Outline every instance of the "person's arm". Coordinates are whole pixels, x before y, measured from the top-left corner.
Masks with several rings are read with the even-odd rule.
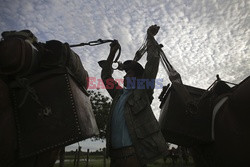
[[[158,33],[159,27],[160,26],[154,25],[152,26],[150,26],[147,31],[147,62],[145,66],[145,70],[143,76],[144,80],[145,79],[151,80],[156,78],[158,72],[160,57],[160,47],[156,40],[155,40],[154,36]],[[148,94],[152,96],[154,87],[149,87],[151,88],[147,90]]]
[[[119,89],[122,89],[122,87],[116,82],[112,76],[113,72],[112,66],[113,60],[117,51],[120,47],[120,43],[119,45],[118,41],[115,41],[110,44],[110,52],[108,57],[107,60],[101,61],[100,60],[99,64],[102,68],[101,75],[101,77],[106,88],[111,97],[114,98],[116,94]]]

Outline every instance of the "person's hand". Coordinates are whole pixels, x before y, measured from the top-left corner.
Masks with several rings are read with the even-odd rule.
[[[155,36],[158,32],[160,28],[160,26],[158,26],[155,24],[156,25],[152,25],[148,28],[147,33],[149,36]]]
[[[114,40],[110,45],[110,53],[116,53],[119,48],[121,47],[118,41],[119,40]]]
[[[108,58],[107,57],[107,62],[111,65],[112,64],[115,57],[116,53],[121,47],[118,41],[116,40],[114,40],[110,45],[110,52]]]

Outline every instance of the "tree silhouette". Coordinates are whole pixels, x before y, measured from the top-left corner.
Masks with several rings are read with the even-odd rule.
[[[106,129],[108,117],[110,111],[111,103],[112,102],[110,98],[101,94],[99,90],[89,90],[88,92],[90,95],[90,99],[95,117],[99,130],[99,135],[93,138],[96,140],[100,139],[103,140],[105,139],[106,135]]]

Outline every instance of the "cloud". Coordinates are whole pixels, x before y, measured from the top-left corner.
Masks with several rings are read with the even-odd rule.
[[[149,25],[156,23],[160,25],[161,29],[158,36],[156,36],[157,40],[164,45],[163,49],[169,60],[182,76],[185,83],[194,86],[206,88],[213,82],[216,74],[220,74],[223,79],[238,83],[249,75],[249,26],[250,22],[249,11],[249,2],[243,0],[239,1],[214,0],[190,1],[183,0],[173,1],[161,1],[157,2],[147,1],[106,1],[76,1],[4,1],[1,4],[1,17],[0,15],[1,24],[0,31],[10,30],[31,29],[38,37],[43,42],[48,40],[55,39],[60,40],[64,42],[75,43],[85,42],[101,38],[106,39],[118,39],[122,47],[122,55],[121,60],[132,59],[134,54],[144,40],[146,30]],[[86,47],[78,49],[74,49],[81,57],[83,63],[91,76],[100,77],[100,69],[97,65],[97,61],[106,58],[109,50],[108,45],[103,45],[94,47]],[[159,75],[167,77],[164,70],[160,70]],[[145,65],[145,58],[141,63]]]
[[[50,1],[42,0],[22,1],[14,0],[10,1],[6,0],[2,0],[0,7],[0,31],[13,30],[29,29],[33,31],[40,41],[44,42],[48,40],[55,39],[74,44],[77,43],[86,42],[99,39],[118,39],[122,47],[122,51],[121,60],[132,59],[136,51],[143,42],[147,28],[153,24],[159,24],[161,28],[156,38],[161,43],[164,45],[163,49],[170,62],[181,75],[185,84],[206,89],[216,78],[216,74],[219,74],[223,80],[238,83],[249,75],[250,67],[250,52],[249,48],[250,24],[250,2],[245,0],[174,0],[176,1],[164,0],[155,1],[147,0],[136,0],[132,1],[114,0],[107,1],[95,0],[90,1],[84,0],[80,1],[56,0]],[[92,47],[73,48],[81,57],[82,62],[92,77],[100,77],[100,68],[97,64],[97,61],[104,59],[108,56],[109,47],[108,44]],[[157,118],[159,115],[159,103],[157,97],[161,91],[155,90],[155,99],[152,105]],[[157,77],[163,77],[165,83],[169,82],[166,73],[161,66]],[[114,77],[120,77],[123,73],[115,72]],[[140,63],[145,64],[145,57]]]

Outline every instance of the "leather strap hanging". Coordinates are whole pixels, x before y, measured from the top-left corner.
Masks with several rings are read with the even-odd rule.
[[[181,77],[180,75],[174,68],[168,60],[165,54],[161,48],[164,46],[162,44],[158,44],[157,42],[156,40],[152,39],[149,39],[146,35],[146,37],[143,43],[136,53],[134,59],[132,60],[137,61],[139,61],[143,56],[147,50],[148,49],[147,42],[148,44],[148,40],[154,40],[155,44],[156,43],[159,45],[155,45],[158,47],[154,49],[159,51],[154,53],[158,53],[160,54],[155,56],[160,56],[160,60],[164,68],[168,75],[171,82],[175,82],[182,83]],[[154,46],[150,46],[148,47],[152,47]]]

